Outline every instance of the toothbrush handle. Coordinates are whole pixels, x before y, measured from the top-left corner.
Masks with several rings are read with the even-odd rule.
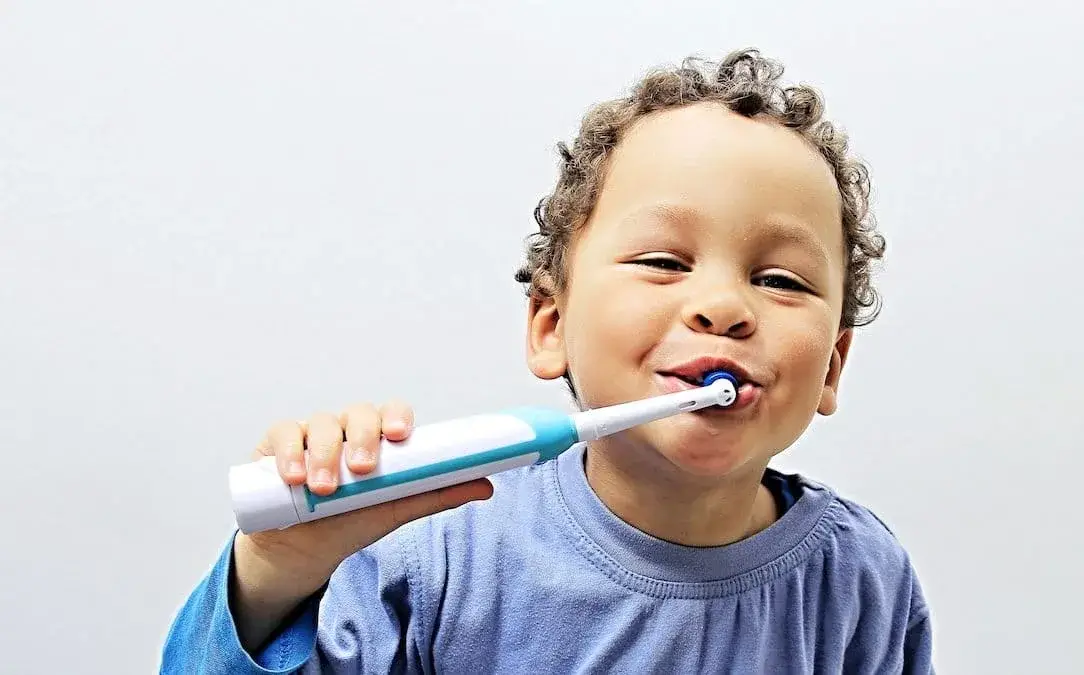
[[[404,441],[382,441],[376,468],[363,476],[352,473],[347,466],[344,452],[341,457],[339,488],[328,496],[315,495],[304,485],[290,487],[279,478],[273,456],[231,469],[230,483],[235,514],[240,528],[245,533],[286,527],[473,480],[555,457],[577,441],[575,428],[567,415],[543,409],[524,408],[501,413],[478,415],[420,426]]]

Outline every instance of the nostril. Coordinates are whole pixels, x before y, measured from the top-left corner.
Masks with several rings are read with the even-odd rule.
[[[697,322],[701,325],[702,328],[707,329],[712,328],[713,324],[708,318],[701,314],[698,314],[696,317]]]

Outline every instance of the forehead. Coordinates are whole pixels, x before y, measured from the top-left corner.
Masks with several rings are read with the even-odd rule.
[[[769,120],[749,119],[716,104],[699,104],[647,115],[632,125],[612,153],[592,221],[610,228],[647,218],[690,225],[707,222],[764,234],[816,238],[835,261],[842,262],[841,198],[832,170],[815,149],[797,133]]]

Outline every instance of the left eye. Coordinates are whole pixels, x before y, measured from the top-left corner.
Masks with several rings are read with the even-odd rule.
[[[799,291],[808,291],[808,287],[791,277],[779,274],[768,274],[755,278],[753,283],[758,283],[767,287],[784,290]]]
[[[632,261],[636,264],[644,265],[670,271],[689,272],[690,268],[679,260],[671,258],[656,257],[658,258],[645,258]]]

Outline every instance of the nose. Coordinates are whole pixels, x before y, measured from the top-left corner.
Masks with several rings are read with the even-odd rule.
[[[756,316],[750,303],[740,289],[730,285],[714,284],[709,288],[704,288],[686,304],[683,314],[683,320],[688,327],[697,332],[706,332],[738,339],[749,337],[756,329]]]

